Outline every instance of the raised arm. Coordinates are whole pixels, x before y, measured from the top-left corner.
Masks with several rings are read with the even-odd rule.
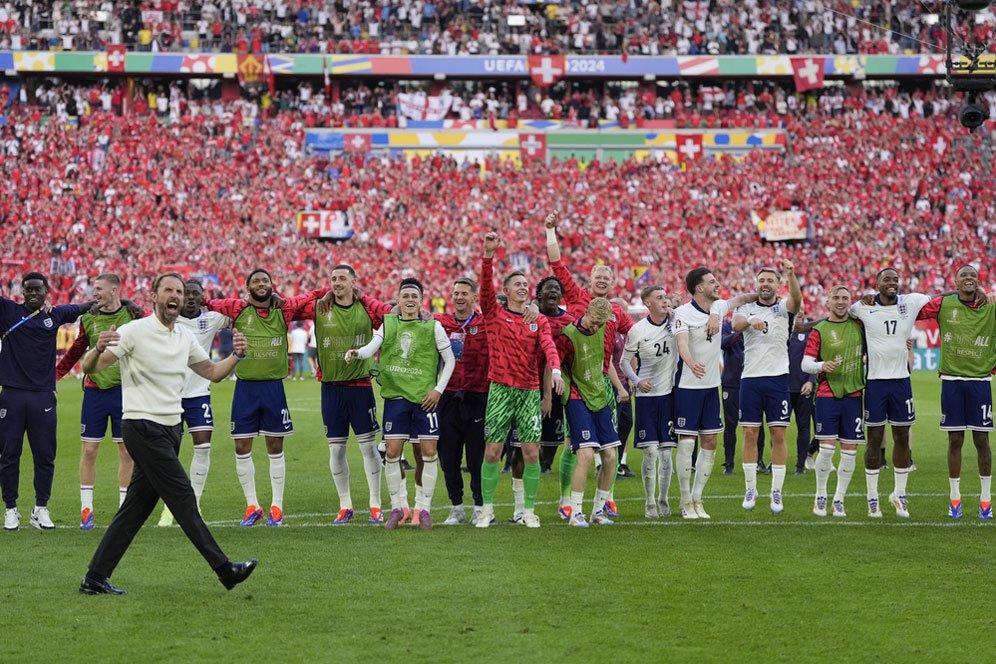
[[[495,315],[498,309],[497,294],[494,283],[493,260],[496,252],[503,242],[496,232],[488,232],[484,239],[484,250],[482,259],[481,280],[481,296],[480,303],[482,312],[486,319]]]
[[[802,300],[801,288],[794,270],[794,263],[787,259],[783,259],[782,264],[782,272],[788,276],[789,290],[787,305],[788,312],[792,314],[797,314],[801,308]]]
[[[587,294],[578,286],[570,269],[563,263],[556,232],[556,227],[559,222],[559,214],[555,212],[548,215],[545,220],[547,243],[547,252],[552,271],[563,286],[564,301],[569,307],[581,305],[587,305]]]

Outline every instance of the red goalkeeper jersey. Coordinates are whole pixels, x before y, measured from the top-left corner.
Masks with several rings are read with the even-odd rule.
[[[541,316],[536,322],[527,324],[522,319],[522,314],[510,311],[499,305],[494,284],[493,265],[492,259],[484,258],[482,262],[481,285],[481,307],[486,321],[489,350],[489,381],[523,390],[539,390],[540,384],[537,368],[538,356],[543,355],[551,369],[560,369],[560,362],[547,319]]]

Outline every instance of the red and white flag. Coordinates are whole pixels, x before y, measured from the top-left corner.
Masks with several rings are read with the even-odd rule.
[[[566,57],[563,55],[528,55],[528,68],[531,79],[540,87],[550,87],[563,78],[566,72]]]
[[[522,133],[519,138],[520,156],[523,161],[529,161],[534,160],[545,161],[547,150],[546,135],[541,133]]]
[[[676,146],[678,157],[678,163],[683,164],[698,159],[704,154],[703,137],[701,134],[692,134],[684,135],[678,134],[676,141]]]
[[[372,142],[370,134],[345,134],[343,138],[343,149],[347,152],[368,152],[371,150]]]
[[[106,59],[108,72],[124,72],[126,59],[126,46],[123,44],[111,44],[107,46],[107,52]]]
[[[822,88],[824,80],[824,68],[825,58],[817,57],[801,57],[791,59],[791,63],[795,85],[798,92],[805,92],[809,90]]]

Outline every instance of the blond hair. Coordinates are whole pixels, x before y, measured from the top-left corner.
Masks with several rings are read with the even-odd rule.
[[[608,321],[613,313],[611,303],[606,298],[598,297],[591,300],[588,306],[587,314],[592,323],[601,325]]]

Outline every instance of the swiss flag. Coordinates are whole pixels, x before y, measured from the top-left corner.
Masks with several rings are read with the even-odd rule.
[[[545,133],[522,133],[519,138],[519,144],[522,161],[534,160],[545,161],[547,148]]]
[[[824,80],[824,66],[825,58],[817,57],[801,57],[791,59],[791,63],[795,85],[798,92],[805,92],[809,90],[822,88]]]
[[[548,87],[553,85],[565,76],[566,70],[566,59],[564,55],[528,55],[528,66],[531,79],[538,85],[542,87]]]
[[[107,46],[107,54],[106,59],[108,72],[125,72],[126,50],[125,44],[113,44]]]
[[[343,149],[347,152],[370,152],[372,143],[370,134],[345,134],[343,141]]]
[[[319,210],[312,212],[300,212],[298,215],[298,229],[301,235],[308,237],[320,237],[322,221],[322,214]]]
[[[683,164],[687,162],[696,160],[704,154],[703,141],[703,136],[700,134],[694,134],[682,135],[678,134],[676,142],[676,147],[678,155],[678,163]]]

